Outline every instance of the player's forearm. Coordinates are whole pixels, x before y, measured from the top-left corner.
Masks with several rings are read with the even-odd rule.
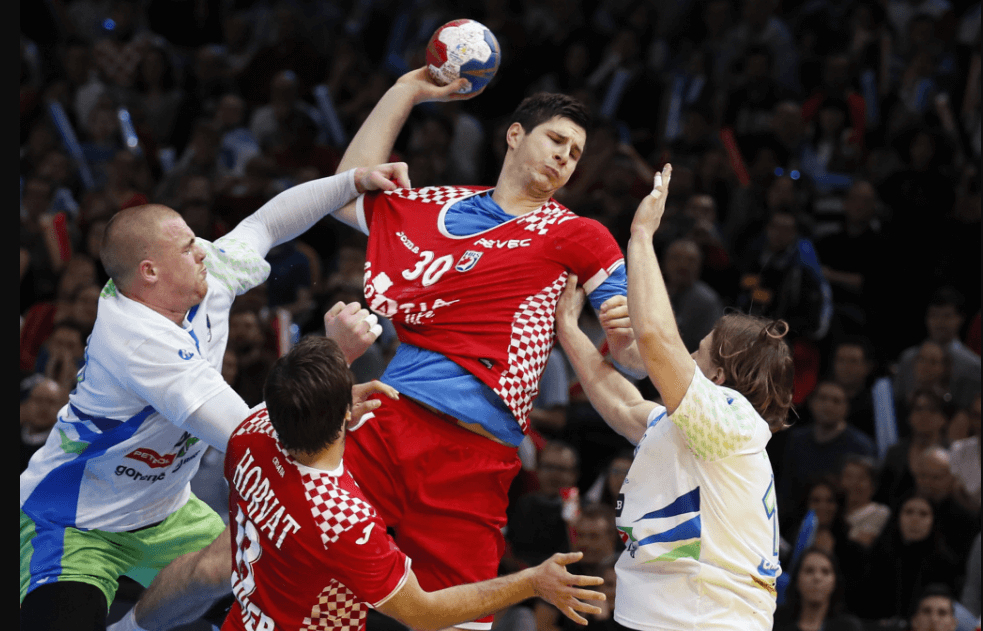
[[[387,162],[399,134],[416,102],[415,94],[404,84],[397,83],[386,92],[363,123],[343,155],[337,171],[339,173],[352,168],[361,167]]]
[[[610,427],[634,444],[638,442],[644,432],[647,411],[639,408],[644,402],[638,390],[613,367],[607,362],[583,332],[575,326],[559,326],[557,330],[559,341],[579,378],[580,382],[592,405]]]
[[[692,377],[694,366],[679,334],[668,294],[652,242],[653,233],[645,229],[633,226],[628,249],[628,307],[639,350],[647,372],[662,396],[670,412],[675,409],[684,394]]]
[[[402,620],[414,629],[424,631],[442,629],[483,617],[521,602],[535,596],[531,569],[483,582],[456,586],[427,594],[428,606],[421,610],[417,620]]]
[[[336,175],[311,181],[291,188],[279,194],[241,222],[227,237],[246,241],[264,256],[274,246],[290,240],[303,233],[328,214],[342,207],[357,196],[354,172],[343,172]]]

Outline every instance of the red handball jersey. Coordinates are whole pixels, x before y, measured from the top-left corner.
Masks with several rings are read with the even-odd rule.
[[[223,626],[223,631],[298,629],[314,631],[358,631],[364,628],[367,607],[382,604],[403,586],[409,575],[410,561],[396,546],[382,521],[343,466],[332,472],[309,468],[293,460],[279,444],[264,407],[245,420],[231,437],[225,461],[225,474],[230,486],[231,529],[233,560],[232,590],[236,600]]]
[[[455,203],[489,189],[478,187],[432,187],[365,194],[358,199],[357,208],[361,228],[369,235],[364,290],[370,309],[392,320],[400,341],[445,355],[489,386],[511,410],[524,433],[528,431],[528,415],[553,343],[555,307],[570,271],[578,275],[588,295],[624,262],[623,255],[613,237],[599,222],[577,216],[552,199],[534,211],[465,238],[449,234],[443,222],[447,210]]]

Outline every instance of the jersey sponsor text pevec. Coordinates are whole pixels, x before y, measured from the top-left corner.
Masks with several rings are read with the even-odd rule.
[[[360,227],[369,237],[364,284],[365,296],[372,311],[391,319],[402,342],[442,354],[465,369],[494,391],[510,410],[524,433],[528,430],[528,415],[554,340],[554,310],[570,271],[577,274],[588,295],[624,263],[623,255],[610,233],[597,221],[577,216],[552,199],[536,210],[474,235],[454,236],[447,230],[443,220],[451,205],[490,189],[477,187],[432,187],[365,194],[358,198],[356,208]]]
[[[228,313],[234,297],[263,282],[269,274],[269,265],[253,248],[233,238],[222,238],[213,243],[198,238],[198,244],[205,249],[208,289],[204,300],[189,311],[182,326],[118,292],[111,280],[103,289],[98,304],[97,319],[85,351],[85,363],[78,375],[78,382],[44,446],[33,457],[27,470],[20,477],[20,507],[33,519],[84,530],[127,531],[160,522],[188,501],[191,480],[206,446],[180,425],[207,400],[228,386],[221,377],[221,367],[228,337]]]
[[[397,548],[376,511],[368,502],[342,463],[334,472],[310,468],[294,460],[279,444],[265,408],[260,408],[234,432],[226,457],[225,473],[231,489],[230,497],[233,564],[233,593],[236,599],[223,627],[223,631],[241,631],[256,629],[302,629],[316,631],[358,631],[364,627],[367,609],[384,603],[404,585],[410,573],[410,560]]]
[[[626,547],[616,565],[618,585],[615,619],[626,627],[642,630],[770,630],[776,603],[775,581],[781,570],[778,561],[778,526],[773,473],[765,448],[771,435],[768,425],[739,392],[713,384],[697,369],[686,395],[671,417],[658,405],[649,416],[649,426],[637,446],[635,458],[621,490],[616,511],[618,531]]]

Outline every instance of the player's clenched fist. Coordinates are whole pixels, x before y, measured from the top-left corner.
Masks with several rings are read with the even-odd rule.
[[[349,364],[362,355],[379,336],[383,332],[376,316],[365,309],[357,302],[347,303],[338,302],[324,315],[325,335],[333,340],[339,345]]]

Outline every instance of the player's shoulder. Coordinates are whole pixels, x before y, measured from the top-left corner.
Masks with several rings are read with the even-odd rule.
[[[392,204],[401,201],[410,201],[425,204],[436,204],[440,205],[462,199],[490,189],[485,186],[459,185],[446,185],[444,186],[431,186],[419,188],[398,188],[394,190],[375,193],[377,197],[390,200]]]

